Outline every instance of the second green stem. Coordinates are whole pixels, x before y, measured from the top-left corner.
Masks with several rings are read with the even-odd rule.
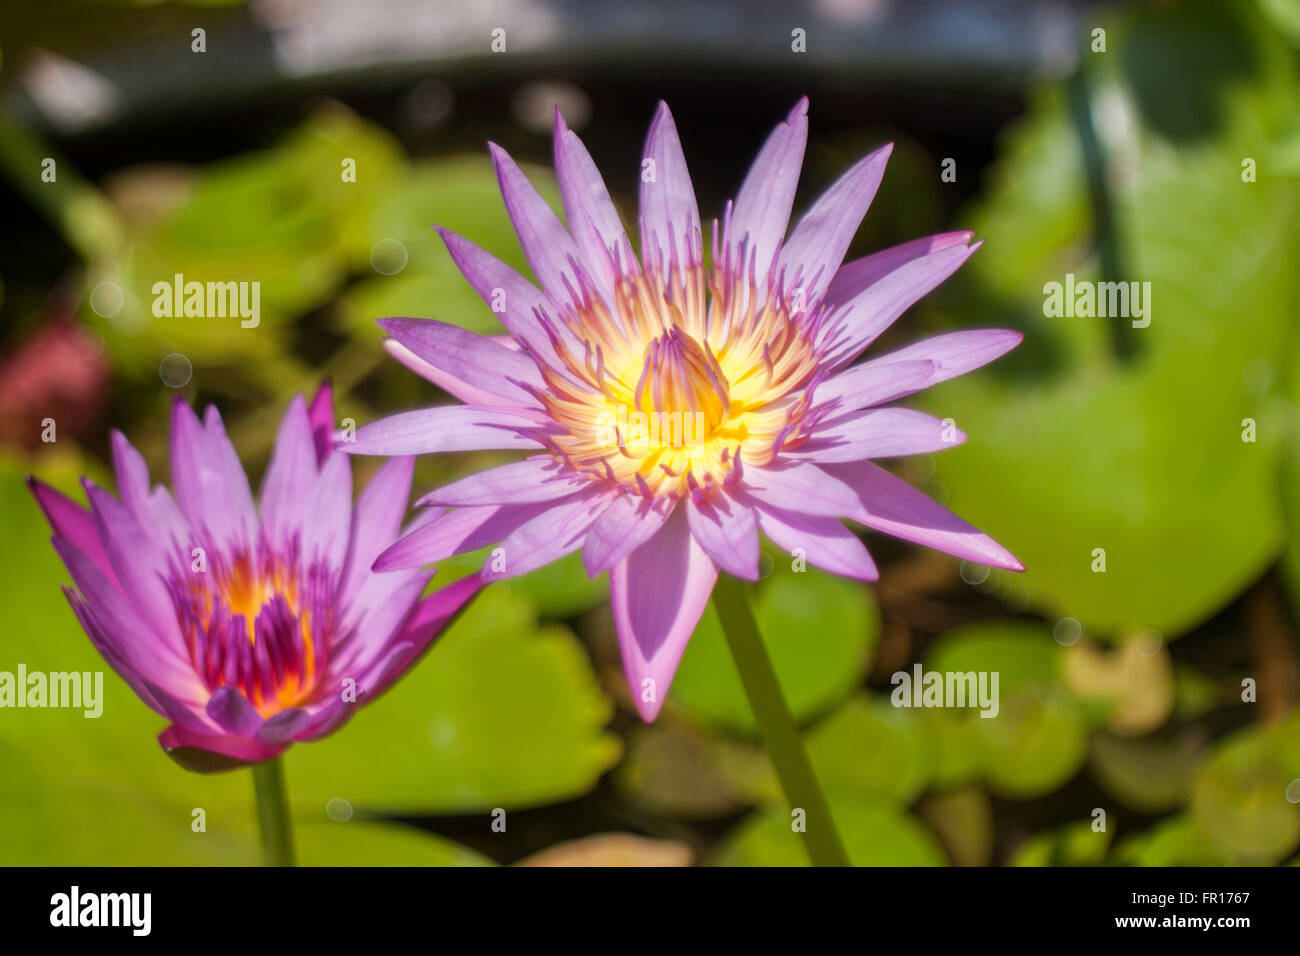
[[[719,577],[713,593],[713,600],[750,705],[755,715],[762,740],[792,810],[801,809],[805,812],[803,838],[814,866],[847,866],[851,865],[832,818],[828,804],[817,780],[797,727],[783,694],[751,610],[745,584],[724,574]]]

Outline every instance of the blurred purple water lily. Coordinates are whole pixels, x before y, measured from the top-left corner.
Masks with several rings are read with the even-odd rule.
[[[851,367],[851,363],[906,309],[952,274],[978,246],[967,231],[920,239],[841,266],[844,254],[882,179],[891,145],[864,157],[828,189],[786,237],[807,135],[806,99],[769,136],[736,197],[713,225],[711,267],[705,265],[701,219],[674,122],[662,103],[648,132],[641,174],[639,260],[589,153],[557,112],[553,150],[567,229],[504,151],[490,146],[506,207],[541,289],[492,256],[449,230],[438,229],[455,263],[511,333],[508,339],[487,338],[435,320],[384,319],[390,354],[467,404],[401,413],[361,428],[345,451],[388,456],[485,449],[532,449],[532,458],[481,472],[428,494],[416,504],[438,510],[377,560],[376,570],[408,569],[501,542],[482,574],[485,580],[522,574],[578,549],[591,576],[607,570],[625,670],[643,719],[654,720],[721,569],[746,580],[759,577],[759,530],[778,546],[834,573],[870,581],[879,575],[869,552],[841,518],[985,565],[1023,571],[1020,561],[993,540],[868,459],[940,452],[965,438],[955,427],[912,409],[880,406],[995,360],[1022,340],[1014,330],[971,330],[941,335]]]
[[[309,405],[297,395],[284,418],[256,506],[245,473],[214,406],[202,420],[178,397],[172,415],[171,466],[175,498],[162,486],[151,487],[145,460],[119,431],[111,435],[118,498],[83,479],[90,510],[33,478],[29,484],[54,531],[52,541],[77,586],[64,589],[78,619],[101,655],[149,707],[173,722],[158,737],[165,751],[191,770],[220,770],[270,760],[295,741],[315,740],[338,729],[358,707],[379,695],[419,658],[449,621],[482,586],[477,578],[464,579],[421,599],[432,572],[412,570],[387,575],[370,571],[376,557],[397,539],[409,497],[413,458],[395,458],[380,469],[353,507],[350,460],[332,450],[333,404],[327,385]]]

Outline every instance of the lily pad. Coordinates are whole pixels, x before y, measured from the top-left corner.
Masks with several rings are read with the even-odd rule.
[[[811,569],[799,573],[788,568],[788,559],[776,559],[773,573],[758,585],[751,606],[790,709],[796,720],[803,723],[847,698],[862,683],[879,630],[879,616],[871,591],[860,583]],[[717,615],[710,603],[686,650],[668,698],[668,705],[705,724],[749,735],[756,734],[756,725]]]

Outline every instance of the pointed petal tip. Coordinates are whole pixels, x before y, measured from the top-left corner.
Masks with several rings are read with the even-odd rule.
[[[664,701],[658,700],[651,702],[646,702],[636,695],[634,690],[633,695],[636,708],[640,717],[644,723],[649,724],[655,723],[662,710]]]

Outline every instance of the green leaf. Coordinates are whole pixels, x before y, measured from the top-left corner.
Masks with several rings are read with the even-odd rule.
[[[1221,743],[1196,780],[1190,813],[1215,850],[1241,863],[1258,865],[1279,862],[1300,844],[1300,805],[1289,803],[1285,792],[1290,782],[1300,776],[1300,714],[1294,713],[1284,721],[1267,727],[1253,726],[1232,735]]]
[[[328,800],[339,798],[360,809],[409,812],[459,812],[500,806],[515,809],[571,798],[586,792],[619,757],[618,739],[602,730],[613,709],[597,685],[585,652],[570,632],[561,626],[536,627],[534,605],[502,583],[490,586],[432,648],[431,653],[379,700],[368,706],[331,738],[293,748],[286,754],[286,770],[294,805],[304,819],[323,818]]]
[[[997,621],[968,626],[946,634],[933,645],[922,666],[925,672],[990,674],[998,674],[998,712],[989,718],[970,708],[960,711],[931,711],[931,725],[939,736],[940,780],[948,785],[969,780],[977,767],[993,791],[1011,798],[1028,798],[1050,792],[1072,777],[1086,757],[1088,723],[1082,706],[1061,684],[1062,650],[1041,626],[1017,621]]]
[[[1171,62],[1138,55],[1174,14],[1145,9],[1124,16],[1108,31],[1113,53],[1088,61],[1095,74],[1093,105],[1111,162],[1126,280],[1151,283],[1151,325],[1128,331],[1140,354],[1121,366],[1101,349],[1118,319],[1046,317],[1044,283],[1098,278],[1074,200],[1038,205],[1044,195],[1079,196],[1078,163],[1042,164],[1041,159],[1074,147],[1059,98],[1043,101],[994,178],[1000,184],[970,220],[991,238],[987,249],[973,258],[964,280],[986,292],[968,297],[967,324],[1011,321],[1025,329],[1027,342],[998,370],[946,384],[929,399],[935,412],[954,415],[971,440],[937,459],[938,477],[950,490],[949,505],[1007,545],[1030,569],[1019,581],[1032,604],[1052,617],[1072,616],[1100,636],[1154,628],[1171,640],[1223,606],[1271,563],[1281,546],[1276,471],[1282,423],[1261,390],[1286,347],[1296,299],[1300,235],[1292,226],[1300,207],[1298,181],[1272,172],[1243,183],[1241,158],[1268,156],[1296,116],[1296,72],[1286,50],[1245,11],[1214,3],[1215,16],[1186,19],[1189,47],[1208,53]],[[1150,123],[1167,105],[1200,117],[1193,140],[1170,142],[1171,130]],[[1027,257],[1014,242],[999,252],[995,240],[1041,216]],[[1257,421],[1258,441],[1241,440],[1246,418]],[[1169,73],[1159,84],[1149,83],[1148,66]],[[1231,520],[1202,520],[1221,511],[1231,501]],[[1094,570],[1098,549],[1105,549],[1106,572]],[[1254,68],[1235,68],[1244,55]],[[1179,103],[1151,102],[1164,94]]]
[[[753,603],[755,616],[783,691],[796,720],[803,723],[848,697],[864,678],[880,625],[873,594],[862,584],[812,569],[798,573],[788,568],[788,558],[777,557],[773,574],[759,584]],[[710,603],[686,650],[668,698],[669,706],[710,725],[748,734],[756,733],[755,722],[714,608]]]
[[[832,814],[851,861],[855,866],[939,866],[945,863],[943,851],[934,837],[923,825],[892,803],[876,799],[828,795]],[[791,814],[781,807],[754,814],[744,820],[724,838],[715,862],[724,866],[805,866],[809,864],[801,835],[793,831]]]
[[[1199,734],[1186,732],[1170,739],[1154,738],[1131,740],[1099,734],[1092,740],[1090,764],[1093,774],[1105,788],[1128,806],[1146,813],[1161,813],[1183,806],[1190,800],[1193,782],[1203,760],[1204,742]]]
[[[615,771],[614,783],[632,799],[660,813],[687,818],[714,818],[729,815],[779,793],[779,786],[766,754],[757,746],[697,730],[680,721],[662,721],[654,725],[637,726],[631,730],[627,756]]]
[[[294,828],[299,865],[361,867],[386,866],[424,867],[465,866],[492,866],[492,861],[462,846],[403,824],[354,820],[345,822],[308,823]]]
[[[926,787],[932,776],[935,756],[927,725],[917,712],[891,707],[887,700],[859,695],[815,728],[807,737],[807,748],[819,781],[825,789],[857,795],[885,797],[903,804],[909,803]]]
[[[1093,830],[1090,822],[1080,821],[1056,829],[1035,834],[1018,847],[1009,864],[1015,866],[1076,866],[1099,865],[1104,861],[1108,851],[1111,838],[1109,830],[1098,832]]]

